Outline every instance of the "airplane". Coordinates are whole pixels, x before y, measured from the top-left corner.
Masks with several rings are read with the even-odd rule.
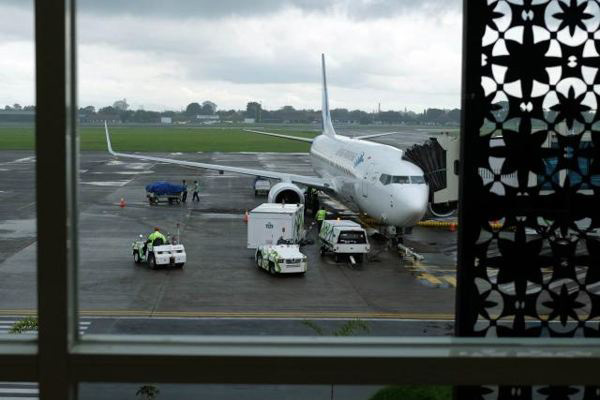
[[[112,147],[106,121],[105,128],[108,150],[113,156],[180,165],[190,167],[236,173],[279,180],[271,189],[268,196],[268,202],[304,203],[304,191],[300,186],[321,190],[335,198],[351,209],[357,210],[383,225],[402,229],[414,226],[425,214],[428,205],[429,191],[423,172],[417,165],[403,159],[403,151],[392,146],[365,140],[397,133],[390,132],[351,137],[336,134],[332,122],[330,114],[324,53],[322,56],[322,133],[312,139],[255,130],[244,129],[252,133],[311,143],[310,152],[311,165],[318,176],[308,176],[256,169],[178,160],[151,156],[115,152]]]

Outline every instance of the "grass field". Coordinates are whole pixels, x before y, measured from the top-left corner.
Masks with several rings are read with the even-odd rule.
[[[118,151],[167,152],[309,152],[309,143],[298,142],[290,140],[281,139],[245,132],[241,128],[229,127],[176,127],[146,126],[142,127],[130,126],[109,126],[113,148]],[[0,127],[0,150],[29,150],[34,148],[34,126],[8,125]],[[85,151],[99,151],[106,150],[106,142],[103,127],[90,127],[82,126],[80,130],[80,150]],[[278,129],[272,131],[289,135],[308,137],[314,137],[317,132],[299,129],[282,130]]]

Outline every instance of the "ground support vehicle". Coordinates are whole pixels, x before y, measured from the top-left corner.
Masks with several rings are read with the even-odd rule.
[[[307,258],[299,249],[299,245],[289,244],[283,244],[281,245],[261,245],[256,249],[255,258],[256,264],[259,269],[263,269],[269,271],[269,273],[274,274],[296,273],[303,274],[307,271]]]
[[[179,204],[181,201],[184,188],[182,185],[173,184],[165,181],[159,181],[146,185],[146,195],[148,199],[150,205],[156,205],[162,202],[166,202],[170,204],[174,203]]]
[[[157,205],[162,202],[170,204],[180,204],[182,197],[182,192],[176,193],[171,193],[162,195],[158,195],[154,193],[148,192],[147,197],[150,205]]]
[[[304,226],[304,208],[302,204],[263,203],[254,209],[250,211],[248,218],[247,235],[247,249],[255,249],[261,245],[268,244],[272,245],[282,240],[292,243],[298,243],[305,237]]]
[[[271,189],[271,184],[270,180],[267,179],[262,177],[257,177],[254,181],[254,192],[255,196],[261,195],[267,195]]]
[[[370,246],[367,239],[367,233],[359,224],[353,221],[345,220],[324,220],[319,234],[320,244],[320,254],[324,255],[328,253],[333,253],[337,263],[343,255],[351,257],[351,262],[354,261],[359,263],[363,261],[364,257],[370,250]]]
[[[182,268],[186,261],[186,253],[183,244],[166,244],[154,245],[148,242],[146,251],[144,253],[144,246],[146,241],[141,234],[140,238],[132,243],[132,252],[135,264],[147,263],[152,270],[162,266],[171,267]]]

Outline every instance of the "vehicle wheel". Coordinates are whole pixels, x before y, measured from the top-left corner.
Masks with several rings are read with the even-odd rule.
[[[275,272],[275,267],[273,262],[269,262],[269,273],[273,275],[275,275],[276,271]]]
[[[354,257],[357,263],[363,263],[364,258],[363,255],[364,254],[358,254],[354,255]]]
[[[334,261],[337,263],[341,262],[340,261],[340,256],[337,254],[335,254],[334,257]]]
[[[258,191],[256,189],[254,192],[255,197],[259,196],[258,195]]]
[[[184,264],[185,263],[178,263],[174,265],[176,266],[174,267],[181,269],[183,268]]]
[[[262,253],[258,253],[256,261],[256,265],[258,269],[262,269],[263,261]]]
[[[148,255],[148,264],[151,269],[156,269],[157,267],[156,261],[154,256],[152,253]]]
[[[324,247],[321,246],[319,252],[319,253],[322,258],[325,254],[325,250]]]
[[[134,251],[133,254],[134,261],[136,264],[140,264],[141,263],[141,259],[138,251]]]

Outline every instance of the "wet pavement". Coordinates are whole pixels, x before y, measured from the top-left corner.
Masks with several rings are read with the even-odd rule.
[[[410,265],[383,242],[373,240],[373,256],[362,265],[354,266],[347,263],[335,263],[331,257],[319,257],[317,244],[304,246],[302,250],[309,258],[309,271],[303,276],[272,276],[255,268],[252,250],[246,249],[246,226],[243,220],[244,212],[265,201],[266,197],[255,197],[252,188],[253,177],[184,168],[171,165],[118,160],[102,152],[83,152],[81,158],[79,210],[80,214],[80,308],[88,315],[158,317],[225,317],[235,312],[234,317],[321,318],[452,319],[454,310],[455,233],[427,228],[416,228],[405,243],[426,257],[421,265]],[[0,274],[0,312],[6,314],[35,309],[35,218],[34,159],[29,151],[0,151]],[[131,253],[131,241],[140,234],[147,235],[155,225],[172,234],[177,233],[177,225],[189,259],[182,270],[154,270],[134,264]],[[159,155],[178,159],[293,172],[299,174],[314,175],[306,154],[260,153],[165,153]],[[158,179],[179,183],[184,178],[190,184],[197,179],[201,185],[200,202],[192,204],[190,192],[187,204],[150,206],[145,197],[145,185]],[[310,238],[317,239],[314,226],[309,233]],[[126,207],[119,207],[120,198],[125,200]],[[438,281],[423,278],[427,273]]]

